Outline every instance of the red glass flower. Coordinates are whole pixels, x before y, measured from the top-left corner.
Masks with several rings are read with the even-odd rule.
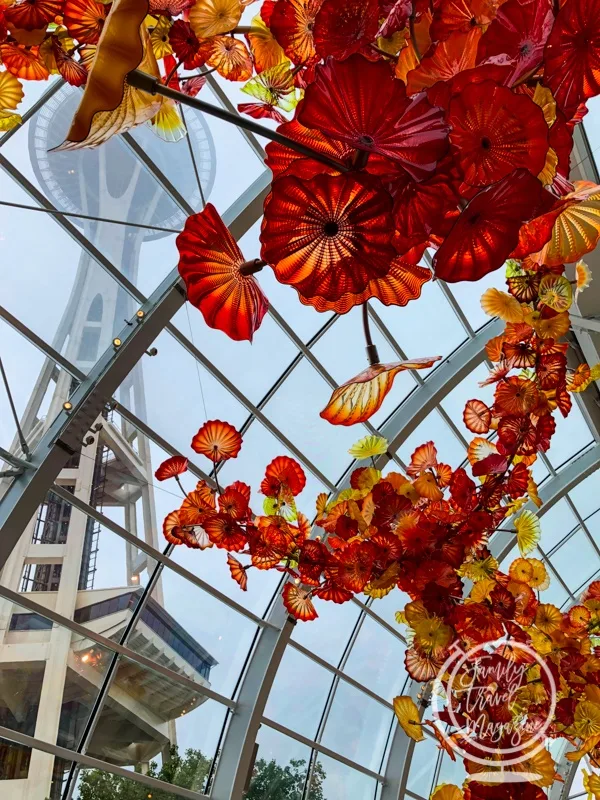
[[[553,94],[558,106],[570,120],[574,116],[580,103],[600,92],[600,0],[568,0],[560,9],[547,42],[544,56],[545,60],[545,68],[544,81]]]
[[[303,104],[297,118],[305,126],[318,129],[326,135],[348,143],[357,149],[381,154],[399,162],[414,179],[421,180],[434,171],[437,162],[447,150],[447,127],[441,109],[432,106],[424,95],[408,98],[403,83],[394,78],[387,64],[382,61],[372,63],[357,53],[344,61],[329,60],[317,68],[316,80],[307,87]]]
[[[480,40],[477,55],[479,62],[491,59],[502,63],[507,55],[514,65],[510,83],[515,83],[536,68],[542,60],[544,53],[544,46],[552,28],[554,17],[551,3],[547,0],[509,0],[500,6],[495,18]]]
[[[301,295],[309,297],[316,295],[332,300],[340,299],[344,294],[362,292],[370,280],[386,274],[395,255],[391,242],[393,227],[391,197],[375,179],[348,174],[337,176],[321,174],[308,181],[285,175],[274,182],[271,195],[266,204],[261,233],[262,250],[260,256],[272,266],[279,281],[293,285]]]
[[[188,218],[184,230],[177,238],[176,243],[180,254],[179,271],[186,284],[189,302],[201,311],[206,322],[209,326],[222,331],[235,340],[252,340],[253,334],[259,327],[268,308],[268,302],[255,278],[250,274],[242,274],[241,270],[244,260],[242,253],[212,204],[207,204],[203,211]]]
[[[105,22],[110,6],[93,0],[66,0],[63,13],[64,17],[64,23],[70,35],[80,43],[97,44]]]
[[[342,60],[368,46],[374,39],[379,26],[379,0],[324,0],[316,18],[314,30],[314,39],[317,52],[322,59],[331,56],[338,60]]]
[[[6,22],[10,27],[29,31],[38,30],[46,27],[49,22],[53,22],[55,17],[62,13],[62,3],[58,0],[18,0],[12,5],[4,8],[4,14]]]
[[[448,282],[475,281],[500,267],[517,244],[520,226],[533,216],[546,198],[552,203],[552,199],[539,182],[527,169],[519,169],[480,192],[471,200],[460,216],[434,258],[433,265],[436,276]]]
[[[541,109],[527,96],[514,94],[511,90],[487,80],[477,85],[469,85],[450,102],[448,119],[451,126],[450,143],[466,182],[473,186],[485,186],[500,180],[517,168],[527,168],[535,177],[543,169],[548,149],[548,127]]]

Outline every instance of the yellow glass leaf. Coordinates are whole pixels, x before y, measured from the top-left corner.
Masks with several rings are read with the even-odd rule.
[[[517,532],[517,541],[521,555],[526,555],[533,550],[539,541],[541,534],[541,527],[539,519],[534,513],[528,510],[524,510],[514,522],[515,528]]]
[[[593,278],[591,270],[583,260],[580,260],[576,265],[575,269],[576,275],[576,287],[575,298],[577,299],[578,295],[586,288],[588,288]]]
[[[573,200],[574,204],[567,207],[559,214],[553,226],[551,238],[540,252],[531,256],[536,263],[552,266],[575,262],[595,248],[600,238],[600,186],[586,181],[574,181],[574,191],[566,195],[563,200]]]
[[[317,520],[322,519],[326,512],[328,501],[328,494],[323,492],[318,495],[316,499],[316,508]]]
[[[524,772],[540,776],[535,780],[531,779],[532,784],[541,788],[546,788],[553,785],[556,772],[556,766],[549,751],[542,747],[538,752],[513,767],[516,772]],[[544,697],[545,693],[543,686],[538,685]]]
[[[483,578],[474,584],[469,595],[470,601],[479,603],[490,599],[491,592],[492,592],[498,583],[490,578]]]
[[[6,70],[0,73],[0,109],[11,110],[15,110],[23,98],[24,94],[21,81],[14,75]]]
[[[573,299],[571,283],[563,275],[547,274],[542,279],[540,285],[538,294],[540,302],[558,312],[566,312],[570,307]]]
[[[377,47],[381,50],[395,57],[406,44],[407,30],[403,30],[401,31],[397,31],[389,37],[378,37],[377,42]]]
[[[527,488],[527,493],[529,498],[538,508],[542,506],[542,501],[540,497],[539,497],[537,485],[530,472],[529,476]]]
[[[538,180],[546,187],[551,185],[556,177],[559,160],[557,152],[552,148],[550,147],[547,152],[546,156],[546,160],[543,168],[537,176]]]
[[[573,374],[567,377],[567,389],[571,392],[580,393],[586,390],[592,381],[592,371],[586,363],[578,364],[578,366]]]
[[[396,611],[394,616],[397,623],[400,624],[408,624],[407,621],[404,611]]]
[[[259,73],[279,64],[287,59],[283,50],[271,32],[262,19],[259,14],[252,19],[251,29],[247,36],[254,60],[256,72]]]
[[[187,132],[186,127],[175,102],[170,99],[162,98],[161,107],[149,123],[152,130],[159,138],[167,142],[177,142],[186,136]]]
[[[534,92],[533,100],[542,110],[548,126],[551,127],[556,119],[556,103],[551,91],[547,88],[538,83]]]
[[[527,631],[531,639],[531,645],[538,654],[543,656],[548,655],[552,652],[552,641],[549,636],[536,628],[531,627]]]
[[[135,68],[159,78],[158,66],[152,50],[148,33],[144,25],[145,9],[137,0],[115,0],[107,17],[91,68],[81,102],[72,122],[66,141],[54,150],[70,150],[98,146],[114,135],[125,131],[152,118],[161,107],[161,98],[131,87],[126,81],[126,75]]]
[[[410,481],[399,473],[392,472],[387,474],[385,479],[392,485],[396,493],[407,498],[413,505],[417,503],[420,498],[418,493]]]
[[[586,700],[579,702],[575,710],[574,727],[580,737],[586,739],[600,735],[600,705]]]
[[[570,330],[570,320],[568,312],[559,313],[555,316],[547,319],[542,318],[539,312],[536,311],[526,316],[525,321],[532,326],[540,338],[545,339],[551,338],[558,340]]]
[[[356,459],[362,459],[371,458],[386,453],[388,446],[388,441],[383,437],[372,435],[368,435],[356,442],[347,452]]]
[[[355,479],[354,482],[358,490],[362,493],[370,491],[378,483],[381,478],[381,472],[373,467],[368,467],[361,470]]]
[[[380,599],[388,595],[396,585],[397,580],[400,572],[400,563],[394,562],[386,569],[380,577],[368,583],[363,593],[375,599]]]
[[[278,107],[285,111],[292,111],[298,103],[293,74],[291,70],[291,63],[288,59],[264,71],[252,78],[242,87],[242,91],[269,105]]]
[[[0,109],[0,132],[5,132],[10,130],[16,127],[22,123],[22,119],[21,115],[13,112],[5,111]]]
[[[422,741],[425,737],[420,722],[420,716],[418,708],[410,696],[399,696],[394,698],[393,703],[394,711],[400,725],[404,731],[410,738],[416,742]]]
[[[169,40],[169,33],[171,26],[171,21],[164,16],[160,16],[153,29],[150,35],[150,39],[155,57],[159,60],[173,53]]]
[[[514,296],[490,286],[483,294],[481,298],[481,306],[484,312],[490,316],[497,317],[507,322],[521,322],[523,319],[523,307]]]
[[[201,39],[232,31],[238,24],[243,10],[240,0],[197,0],[189,12],[189,22],[196,36]]]
[[[491,555],[483,559],[469,561],[462,564],[458,571],[458,574],[475,582],[481,581],[485,579],[489,579],[495,574],[498,569],[498,561]]]
[[[583,787],[588,793],[588,800],[600,800],[600,776],[593,773],[589,773],[585,770],[583,770]],[[567,753],[567,758],[570,756]]]
[[[464,793],[456,785],[448,784],[441,784],[436,788],[431,796],[430,800],[464,800]]]

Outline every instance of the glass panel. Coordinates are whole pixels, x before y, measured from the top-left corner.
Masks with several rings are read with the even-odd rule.
[[[244,795],[245,800],[275,800],[280,797],[292,800],[300,800],[305,785],[312,752],[308,747],[262,724],[257,736],[254,766],[250,783],[247,791]],[[308,800],[325,800],[321,788],[323,780],[321,758],[319,756],[319,762],[315,764],[315,786],[308,796]]]
[[[233,341],[224,333],[207,326],[200,311],[186,304],[173,318],[174,324],[189,338],[198,345],[204,354],[256,405],[271,387],[274,381],[282,374],[297,355],[299,351],[270,315],[265,316],[260,328],[255,334],[252,343]]]
[[[504,267],[487,275],[475,282],[469,282],[465,281],[453,284],[449,289],[474,330],[479,329],[490,321],[490,317],[482,311],[480,300],[483,293],[491,286],[506,291],[506,284],[504,274]]]
[[[372,770],[378,770],[381,762],[381,757],[386,745],[390,722],[391,712],[379,703],[345,682],[339,681],[322,738],[322,744]]]
[[[371,606],[373,612],[391,625],[400,632],[403,631],[395,619],[395,612],[402,610],[407,603],[411,602],[410,596],[395,587],[389,594],[382,598],[374,600]]]
[[[98,769],[85,769],[80,772],[74,794],[75,800],[93,800],[106,797],[119,798],[127,798],[127,800],[146,800],[146,798],[156,798],[160,800],[176,800],[179,796],[163,788],[157,789],[138,782],[131,778],[126,778]],[[144,774],[171,784],[195,790],[202,785],[210,767],[210,762],[199,751],[192,750],[182,755],[175,754],[161,764],[157,761],[152,761],[148,766],[144,766]],[[139,767],[131,772],[140,772],[143,770]]]
[[[71,762],[60,759],[39,750],[30,748],[9,740],[0,738],[0,791],[4,797],[14,800],[21,800],[26,797],[41,797],[45,800],[60,800],[63,781],[71,766]]]
[[[378,787],[376,780],[345,765],[327,756],[320,755],[319,760],[322,770],[322,795],[312,794],[308,797],[314,797],[314,800],[350,800],[373,800]]]
[[[315,738],[334,675],[292,648],[288,647],[278,668],[265,710],[265,716],[309,738]],[[297,702],[299,689],[301,693],[301,702]]]
[[[583,530],[579,530],[562,546],[551,556],[552,563],[567,585],[573,591],[577,589],[600,568],[600,558]]]
[[[405,645],[371,617],[367,616],[364,621],[353,645],[344,669],[347,674],[363,684],[377,694],[389,701],[398,693],[405,679],[404,662]]]
[[[573,488],[569,494],[579,513],[584,519],[600,508],[600,498],[597,491],[599,475],[596,471],[584,480],[580,482]]]
[[[439,754],[439,750],[435,741],[428,737],[424,740],[415,744],[410,764],[407,788],[415,792],[424,797],[429,797],[431,791],[434,787],[432,786],[435,768]]]
[[[556,432],[552,438],[551,447],[547,454],[552,465],[557,468],[565,463],[586,446],[592,443],[593,437],[575,400],[571,413],[566,419],[560,413],[555,415],[556,423]]]
[[[205,681],[216,691],[228,695],[232,693],[252,643],[256,628],[254,624],[238,613],[179,576],[170,569],[166,568],[129,640],[128,645],[133,651],[138,652],[201,683]]]
[[[565,499],[562,499],[541,516],[541,525],[542,533],[540,543],[542,550],[546,553],[551,553],[552,549],[577,526],[577,520]]]
[[[0,725],[53,744],[69,748],[77,746],[113,655],[111,651],[91,640],[53,623],[48,619],[0,597],[0,618],[3,628],[0,633]],[[43,603],[49,597],[40,592],[37,597]]]
[[[421,297],[417,302],[411,302],[404,308],[387,307],[374,302],[374,308],[409,358],[439,355],[445,357],[455,350],[466,338],[466,333],[440,289],[435,283],[431,282],[424,285]],[[422,313],[424,308],[435,309],[435,314]],[[420,371],[422,377],[427,371]]]
[[[444,753],[442,759],[440,770],[437,779],[437,784],[449,783],[461,786],[466,777],[466,771],[464,767],[463,760],[458,757],[456,761],[452,761],[448,755]]]
[[[317,600],[315,604],[319,615],[317,619],[310,623],[298,623],[294,628],[292,637],[305,647],[330,663],[337,666],[360,614],[360,607],[352,601],[339,605],[332,603]]]
[[[88,750],[88,754],[123,767],[146,771],[154,777],[200,792],[204,790],[209,769],[216,752],[227,709],[215,701],[207,699],[200,694],[122,656],[107,698],[100,713]],[[184,760],[177,770],[177,758]]]
[[[364,428],[356,430],[342,426],[333,426],[319,416],[319,411],[325,407],[333,390],[309,363],[303,360],[265,407],[264,412],[271,420],[318,468],[326,476],[333,482],[343,473],[350,460],[347,450],[363,434]]]

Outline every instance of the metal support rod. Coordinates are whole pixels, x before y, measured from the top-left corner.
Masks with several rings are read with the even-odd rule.
[[[345,165],[314,150],[282,134],[272,130],[252,120],[194,97],[187,95],[161,83],[159,79],[138,70],[134,70],[127,75],[127,82],[133,87],[153,95],[157,94],[194,108],[198,110],[268,139],[291,149],[305,157],[317,160],[341,172],[349,171]]]
[[[368,302],[365,302],[362,307],[362,317],[363,327],[366,344],[366,350],[367,356],[370,366],[373,366],[380,363],[377,348],[373,342],[369,322],[369,309]]]
[[[5,388],[11,411],[15,424],[20,444],[23,452],[27,459],[30,460],[31,454],[29,447],[21,427],[14,403],[7,376],[3,364],[1,357],[0,359],[0,371]]]

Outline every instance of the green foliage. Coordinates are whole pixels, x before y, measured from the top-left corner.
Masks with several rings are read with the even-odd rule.
[[[255,764],[252,780],[248,791],[245,796],[245,800],[301,800],[306,774],[306,761],[292,759],[288,766],[282,767],[273,760],[268,762],[263,759],[258,759]],[[326,776],[321,764],[317,762],[314,769],[312,785],[307,800],[324,800],[322,784]]]
[[[306,761],[292,759],[288,766],[282,767],[273,760],[258,759],[255,764],[252,780],[244,800],[301,800],[306,772]],[[85,770],[82,774],[79,786],[79,800],[149,800],[175,800],[170,792],[148,788],[136,782],[99,770]],[[155,761],[150,764],[147,774],[175,786],[203,792],[211,761],[198,750],[187,749],[184,756],[180,756],[177,747],[172,747],[169,758],[160,769]],[[324,800],[322,784],[326,776],[321,764],[317,762],[314,769],[312,787],[307,800]]]

